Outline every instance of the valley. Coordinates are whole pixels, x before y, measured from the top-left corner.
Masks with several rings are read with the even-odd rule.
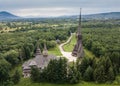
[[[8,71],[3,74],[3,81],[5,81],[7,77],[5,77],[7,73],[10,78],[11,78],[18,69],[20,76],[21,77],[19,82],[15,85],[13,86],[43,86],[41,85],[48,86],[55,86],[56,84],[59,86],[64,86],[72,85],[67,83],[63,84],[54,83],[54,84],[47,82],[32,82],[31,78],[23,78],[22,71],[22,64],[26,61],[30,59],[33,59],[35,55],[35,51],[37,46],[37,42],[39,42],[39,46],[42,51],[45,42],[47,47],[49,55],[50,54],[54,54],[56,56],[62,56],[62,54],[59,49],[59,45],[66,42],[72,33],[76,33],[77,31],[78,23],[78,19],[61,19],[57,18],[59,19],[46,19],[26,20],[6,21],[0,22],[0,72],[2,75],[1,71]],[[80,69],[82,79],[78,83],[73,85],[74,86],[82,86],[80,85],[89,86],[119,86],[120,82],[119,83],[120,78],[119,73],[120,73],[119,68],[119,61],[120,53],[119,55],[120,49],[120,34],[119,36],[120,30],[120,23],[119,25],[120,20],[108,19],[110,20],[94,20],[82,21],[82,27],[81,31],[82,35],[82,39],[84,50],[85,55],[83,59],[85,60],[81,63],[84,66],[82,67],[86,66],[86,68],[82,69],[82,72]],[[108,67],[111,69],[113,76],[109,76],[114,80],[112,80],[112,81],[105,78],[104,78],[105,82],[100,79],[104,77],[104,76],[108,76],[110,75],[106,75],[99,74],[99,79],[94,76],[90,76],[94,78],[94,79],[85,80],[89,78],[86,76],[84,74],[90,65],[93,70],[100,70],[105,69],[108,61]],[[73,34],[71,39],[68,43],[63,46],[64,51],[67,52],[72,52],[73,48],[76,43],[76,34]],[[106,65],[102,65],[102,67],[100,67],[102,63],[106,64]],[[84,61],[88,62],[87,64],[84,63]],[[94,64],[90,63],[89,62],[95,62]],[[98,66],[102,69],[96,69],[99,67],[96,66]],[[58,43],[58,39],[59,41],[61,43]],[[113,71],[114,69],[114,75],[113,73],[112,69]],[[6,69],[3,68],[6,67]]]

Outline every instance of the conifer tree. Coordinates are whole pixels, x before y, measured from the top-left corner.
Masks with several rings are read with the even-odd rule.
[[[40,74],[40,70],[39,69],[35,67],[31,67],[31,80],[34,82],[38,82],[39,80],[40,75],[39,77]]]
[[[106,82],[106,78],[104,66],[102,65],[98,67],[97,67],[94,72],[94,80],[97,82],[101,83]]]
[[[91,66],[88,66],[88,67],[85,72],[83,76],[83,79],[86,81],[92,81],[93,79],[93,70]]]
[[[11,66],[10,63],[8,63],[0,54],[0,86],[5,86],[5,84],[11,82],[10,78],[10,74],[9,74]]]
[[[82,76],[83,76],[84,73],[88,66],[89,66],[90,62],[89,58],[85,57],[82,59],[82,60],[81,64],[78,64],[77,66],[78,72],[79,70]]]
[[[81,74],[80,73],[77,69],[76,65],[75,64],[71,67],[69,67],[68,74],[68,82],[72,84],[75,84],[79,82],[81,78]]]
[[[17,69],[12,77],[12,81],[15,83],[13,84],[17,84],[20,80],[20,74],[18,70]]]
[[[102,82],[102,83],[107,81],[111,81],[114,80],[115,76],[115,73],[114,73],[112,64],[110,58],[108,57],[104,58],[106,57],[101,57],[101,58],[98,63],[96,69],[95,67],[94,76],[94,80],[98,82]]]
[[[108,71],[108,76],[107,76],[109,81],[113,81],[115,79],[115,75],[112,67],[110,67]]]

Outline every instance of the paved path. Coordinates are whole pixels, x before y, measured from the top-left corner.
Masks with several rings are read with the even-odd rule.
[[[70,42],[71,39],[74,33],[72,33],[68,40],[66,42],[59,45],[59,48],[63,56],[67,58],[69,62],[74,61],[78,60],[76,59],[78,58],[71,55],[72,52],[65,52],[63,48],[64,45]]]

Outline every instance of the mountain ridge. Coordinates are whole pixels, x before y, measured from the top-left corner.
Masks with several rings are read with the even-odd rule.
[[[20,17],[6,11],[1,11],[0,14],[0,20],[4,20],[11,19],[19,19]]]
[[[99,13],[95,14],[83,15],[83,19],[85,17],[89,19],[120,19],[120,12],[108,12],[106,13]]]
[[[86,20],[97,19],[120,19],[120,12],[108,12],[106,13],[100,13],[92,14],[82,15],[82,18]],[[6,11],[1,11],[0,14],[0,20],[4,20],[17,19],[21,19],[22,17],[17,16],[13,14]],[[75,19],[79,17],[78,15],[69,15],[71,16],[67,16],[53,17],[50,18],[74,18]],[[41,18],[43,17],[39,17],[37,18]],[[49,17],[44,17],[47,18]],[[27,19],[29,19],[28,17]],[[32,18],[32,17],[31,16],[31,18]]]

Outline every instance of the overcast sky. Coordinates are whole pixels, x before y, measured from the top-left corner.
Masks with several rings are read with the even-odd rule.
[[[82,14],[92,14],[96,13],[111,12],[120,12],[120,0],[0,0],[0,11],[7,11],[19,16],[26,17],[43,17],[50,16],[48,17],[55,16],[72,15],[80,14],[79,13],[80,6],[82,9]]]

